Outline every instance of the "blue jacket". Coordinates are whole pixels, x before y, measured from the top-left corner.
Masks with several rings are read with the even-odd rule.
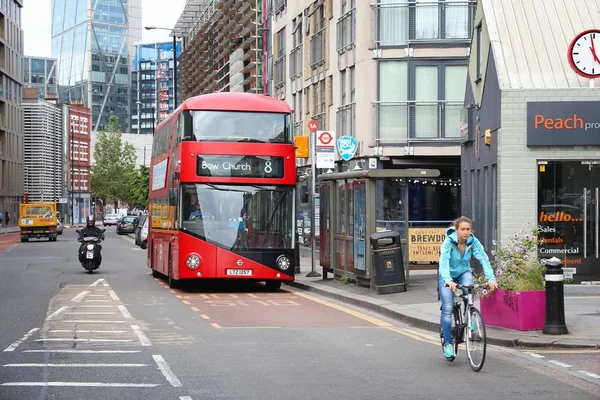
[[[454,227],[449,227],[446,233],[446,238],[441,247],[441,251],[439,263],[439,273],[445,283],[449,282],[470,270],[470,261],[473,256],[481,263],[485,276],[488,281],[496,281],[489,259],[480,241],[472,234],[467,240],[464,254],[462,256],[458,246],[458,238]]]

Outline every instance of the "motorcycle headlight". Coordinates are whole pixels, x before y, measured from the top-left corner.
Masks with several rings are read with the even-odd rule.
[[[287,256],[283,255],[281,255],[277,258],[276,263],[278,268],[285,271],[286,270],[290,267],[290,260]]]
[[[87,250],[92,250],[94,249],[94,245],[90,244],[87,245]]]
[[[186,262],[187,267],[193,270],[198,268],[200,264],[200,258],[196,255],[191,255],[187,257]]]

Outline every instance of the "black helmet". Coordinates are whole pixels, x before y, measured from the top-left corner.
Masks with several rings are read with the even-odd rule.
[[[86,220],[86,225],[89,227],[94,227],[95,223],[95,219],[93,215],[89,215]]]

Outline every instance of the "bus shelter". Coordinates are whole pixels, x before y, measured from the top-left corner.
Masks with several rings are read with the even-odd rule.
[[[400,233],[406,282],[409,277],[409,264],[407,248],[407,236],[409,224],[409,192],[406,184],[408,179],[423,179],[440,177],[439,169],[373,169],[371,170],[355,170],[322,174],[318,176],[318,185],[320,201],[320,247],[319,256],[324,278],[331,272],[334,276],[349,278],[364,286],[375,287],[371,247],[368,239],[374,233],[395,230]]]

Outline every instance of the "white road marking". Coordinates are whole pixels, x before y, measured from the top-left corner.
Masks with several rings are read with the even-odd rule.
[[[129,319],[133,317],[131,315],[124,305],[119,305],[118,307],[124,317]]]
[[[82,299],[89,293],[91,293],[88,291],[83,291],[73,298],[71,301],[76,302],[81,302]]]
[[[83,323],[125,323],[125,321],[121,321],[99,320],[62,320],[61,322]]]
[[[600,379],[600,375],[593,373],[581,370],[582,371],[578,371],[578,372],[588,376],[596,379]]]
[[[40,329],[41,328],[33,328],[20,339],[15,342],[5,349],[4,348],[4,352],[9,352],[13,351],[22,343],[26,340],[34,333]]]
[[[161,355],[152,355],[159,368],[167,380],[172,386],[177,387],[181,387],[182,383],[180,382]]]
[[[109,285],[105,280],[105,279],[100,278],[93,283],[88,286],[98,286],[98,284],[102,284],[104,286],[109,286]]]
[[[116,313],[114,312],[69,312],[66,314],[71,315],[113,315]]]
[[[115,333],[113,334],[124,333],[128,331],[120,330],[69,330],[50,330],[49,333],[69,333],[73,332],[82,333],[100,333],[104,334],[109,333]]]
[[[78,307],[95,308],[110,308],[114,306],[109,305],[82,305]]]
[[[547,362],[549,362],[556,365],[566,368],[570,368],[573,366],[556,360],[550,360]]]
[[[103,363],[99,364],[85,363],[79,363],[63,364],[41,363],[25,363],[21,364],[6,364],[2,366],[7,367],[87,367],[128,367],[126,368],[135,367],[145,367],[149,364],[125,364]]]
[[[525,352],[525,354],[527,354],[535,358],[542,359],[540,358],[545,358],[545,356],[538,354],[530,352]]]
[[[140,326],[135,325],[131,325],[131,327],[134,332],[138,337],[142,346],[152,346],[151,342],[149,340],[139,327]]]
[[[63,306],[47,317],[46,320],[51,320],[56,316],[62,312],[68,309],[70,307],[68,306]]]
[[[99,354],[120,354],[139,353],[141,350],[79,350],[66,349],[62,350],[24,350],[24,352],[33,353],[75,353],[94,354],[98,353]]]
[[[127,339],[105,339],[85,338],[46,338],[42,339],[36,339],[35,341],[39,342],[54,341],[61,341],[86,342],[130,342],[133,340]]]
[[[85,300],[85,302],[108,302],[111,300],[95,299],[88,299],[90,300]]]
[[[110,296],[113,300],[117,301],[121,300],[119,298],[113,290],[110,290],[109,292]]]
[[[181,395],[180,400],[192,400],[192,397],[190,396],[182,396]]]
[[[88,296],[92,297],[106,297],[106,295],[102,294],[92,294]]]
[[[116,387],[129,388],[156,387],[160,384],[143,384],[121,383],[112,383],[90,382],[8,382],[0,384],[0,386],[31,386],[54,387]]]

